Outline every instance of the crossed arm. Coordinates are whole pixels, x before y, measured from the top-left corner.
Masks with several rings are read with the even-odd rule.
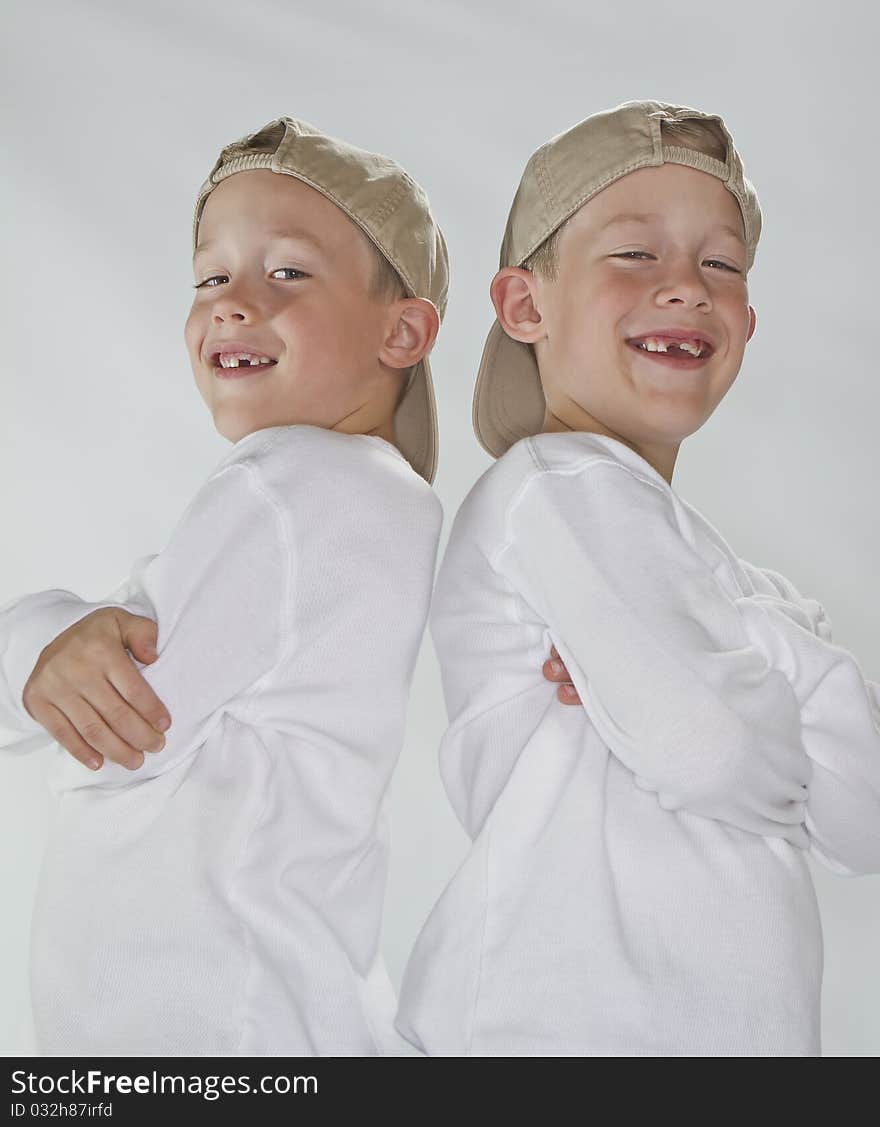
[[[851,876],[880,871],[880,683],[864,679],[854,657],[836,645],[832,653],[814,645],[812,661],[794,657],[787,619],[830,645],[830,624],[821,605],[810,599],[793,600],[798,593],[790,591],[780,600],[763,600],[763,605],[773,613],[779,632],[771,644],[775,659],[798,686],[804,742],[812,767],[804,813],[809,852],[827,868],[839,875]],[[560,684],[556,695],[566,704],[582,703],[564,663],[553,646],[550,658],[544,664],[544,677]],[[811,605],[818,608],[818,617],[802,609]],[[856,706],[847,708],[847,698]]]
[[[28,595],[0,609],[0,746],[28,747],[41,727],[80,763],[98,773],[77,775],[75,785],[123,785],[133,771],[140,779],[165,770],[191,753],[243,691],[263,677],[277,659],[287,625],[282,619],[291,567],[278,512],[247,465],[237,464],[210,478],[188,509],[162,553],[139,560],[129,579],[102,604],[89,603],[64,590]],[[167,739],[162,732],[162,717],[169,719]]]
[[[811,601],[778,592],[778,604],[736,591],[694,547],[688,521],[668,490],[608,460],[536,473],[510,502],[505,542],[490,559],[519,603],[518,618],[546,628],[557,649],[543,666],[544,677],[557,684],[557,699],[581,706],[611,753],[632,772],[635,785],[654,792],[661,807],[713,818],[763,836],[779,836],[839,866],[838,872],[869,872],[880,868],[880,688],[865,680],[853,656],[796,620]],[[441,573],[432,626],[443,668],[450,724],[444,743],[446,776],[458,788],[479,776],[485,809],[504,788],[514,759],[494,754],[497,711],[481,709],[457,659],[463,636],[456,615],[456,582],[444,583]]]

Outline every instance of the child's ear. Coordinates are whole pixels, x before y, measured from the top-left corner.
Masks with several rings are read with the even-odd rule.
[[[539,306],[540,300],[540,283],[531,271],[518,267],[503,267],[497,272],[490,285],[490,296],[495,308],[497,318],[505,332],[515,340],[527,343],[534,343],[546,334]]]
[[[431,301],[421,298],[403,298],[393,303],[389,318],[391,326],[380,350],[379,359],[393,368],[405,368],[416,364],[432,347],[440,327],[439,313]]]

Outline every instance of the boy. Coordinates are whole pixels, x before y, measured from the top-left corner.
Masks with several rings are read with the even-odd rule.
[[[443,784],[473,844],[417,939],[402,982],[397,1025],[408,1039],[430,1054],[519,1055],[818,1054],[822,939],[806,851],[837,873],[854,874],[880,870],[880,685],[866,683],[852,654],[832,644],[824,610],[777,573],[740,561],[713,527],[670,487],[680,442],[707,421],[733,383],[756,322],[746,285],[762,222],[757,199],[721,117],[661,102],[635,100],[589,118],[544,144],[529,160],[513,203],[491,292],[497,318],[485,346],[474,398],[474,424],[482,445],[498,459],[460,506],[438,576],[430,618],[451,722],[440,749]],[[537,671],[553,642],[584,707],[560,709],[554,689]]]
[[[195,297],[184,331],[194,378],[219,432],[233,444],[181,518],[163,552],[138,562],[129,581],[98,610],[65,591],[44,592],[8,605],[0,617],[1,718],[10,742],[31,747],[41,724],[72,753],[58,752],[50,783],[60,797],[36,900],[31,973],[36,1031],[43,1054],[372,1055],[394,1049],[394,996],[378,947],[387,862],[387,788],[403,739],[407,693],[427,614],[442,510],[430,486],[436,463],[436,420],[428,359],[447,301],[446,245],[423,192],[397,163],[323,134],[309,123],[284,116],[223,149],[197,199],[193,228]],[[158,655],[140,675],[118,639],[135,625],[131,612],[157,620]],[[134,714],[150,704],[171,714],[165,747],[155,754],[159,734]]]

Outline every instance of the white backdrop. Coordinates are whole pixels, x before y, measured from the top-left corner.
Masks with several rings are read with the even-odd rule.
[[[837,642],[854,651],[868,677],[880,679],[880,616],[875,583],[880,552],[877,498],[879,389],[874,348],[878,256],[875,10],[867,4],[768,3],[586,4],[581,0],[402,3],[163,0],[18,3],[9,9],[3,59],[4,231],[2,405],[0,603],[27,591],[61,586],[96,599],[116,585],[137,556],[161,549],[185,504],[228,447],[215,432],[194,386],[183,343],[183,324],[191,300],[190,227],[195,196],[222,145],[285,113],[399,160],[426,188],[451,250],[450,306],[432,357],[440,415],[441,455],[436,487],[446,513],[441,552],[457,505],[489,461],[471,433],[470,395],[483,342],[494,315],[488,295],[508,209],[524,162],[541,142],[591,113],[635,97],[690,104],[724,116],[760,195],[765,225],[749,287],[759,321],[737,382],[712,419],[681,448],[673,487],[708,516],[741,557],[782,572],[826,606]],[[444,797],[435,759],[445,720],[436,659],[427,636],[417,665],[404,752],[393,785],[393,853],[384,936],[385,957],[396,984],[418,929],[465,851],[466,840]],[[828,1054],[880,1054],[880,876],[842,879],[812,864],[823,917],[826,955],[822,1042]],[[4,906],[0,953],[0,1053],[31,1052],[26,973],[30,908],[47,825],[42,756],[0,756],[0,883]]]

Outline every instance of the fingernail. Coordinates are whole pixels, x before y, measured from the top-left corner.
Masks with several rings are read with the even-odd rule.
[[[160,731],[166,731],[170,725],[170,719],[166,717],[162,717],[157,721],[157,726]]]
[[[101,766],[101,760],[95,758],[88,761],[88,767],[93,770],[98,770]]]
[[[555,675],[561,675],[563,671],[563,667],[561,661],[552,660],[550,664],[551,672]]]

